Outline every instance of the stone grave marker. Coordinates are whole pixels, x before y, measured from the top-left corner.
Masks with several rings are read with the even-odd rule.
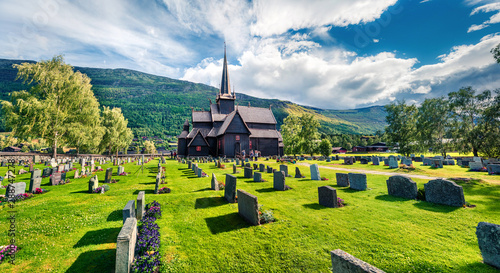
[[[483,167],[483,166],[482,162],[478,162],[474,161],[472,162],[470,162],[469,165],[470,171],[481,171]]]
[[[432,159],[431,162],[431,167],[434,168],[443,168],[443,160],[441,159]]]
[[[367,181],[366,174],[362,173],[350,173],[348,174],[349,178],[350,188],[356,190],[362,191],[367,190]]]
[[[286,177],[288,177],[288,166],[286,165],[281,164],[279,167],[280,167],[279,170],[284,172]]]
[[[304,178],[306,177],[302,175],[299,168],[297,167],[296,166],[295,173],[295,177],[293,178]]]
[[[392,176],[386,181],[389,195],[403,198],[408,199],[416,199],[418,190],[417,185],[412,179],[403,176],[395,175],[397,176]]]
[[[399,166],[397,160],[394,158],[389,158],[389,168],[391,169],[400,167]]]
[[[51,175],[52,171],[52,169],[50,168],[44,168],[42,173],[42,177],[47,177]]]
[[[259,164],[259,171],[261,172],[265,172],[265,165],[263,164]]]
[[[203,172],[201,168],[197,168],[197,175],[200,179],[202,176]]]
[[[50,177],[50,181],[52,186],[59,185],[62,180],[62,173],[58,172],[54,172],[56,173],[52,173],[52,175]]]
[[[378,165],[376,166],[380,165],[380,162],[378,157],[373,157],[372,162],[373,165]]]
[[[267,166],[267,173],[273,173],[273,168],[269,166]]]
[[[487,170],[489,175],[500,174],[500,164],[488,164],[487,166]]]
[[[124,173],[124,167],[122,166],[118,166],[117,173],[117,175],[119,175],[123,173]]]
[[[159,173],[156,176],[155,183],[155,187],[154,194],[158,194],[159,188],[160,190],[161,177]]]
[[[339,273],[385,273],[385,272],[345,252],[340,249],[335,250],[330,252],[331,256],[332,266],[332,272]]]
[[[237,179],[235,176],[228,174],[226,174],[226,178],[224,192],[224,198],[230,203],[235,203],[236,201],[236,189]]]
[[[412,161],[411,159],[406,158],[402,160],[402,164],[406,165],[407,166],[411,166],[413,162]]]
[[[137,201],[136,216],[137,220],[141,220],[143,218],[145,211],[145,191],[140,191],[138,194]]]
[[[258,172],[254,172],[253,175],[253,181],[256,182],[262,182],[262,173]]]
[[[287,190],[287,188],[285,184],[285,175],[283,171],[275,171],[273,174],[273,187],[274,189],[279,191],[283,191]]]
[[[361,158],[360,160],[360,164],[368,164],[368,159],[366,158]]]
[[[253,177],[253,173],[252,168],[248,167],[245,167],[244,170],[244,177],[247,178],[251,178]]]
[[[442,179],[435,179],[437,180],[432,180],[425,184],[424,185],[426,201],[434,203],[452,206],[461,207],[465,205],[465,201],[464,197],[463,188],[455,183],[454,182]]]
[[[476,234],[479,246],[484,263],[500,269],[500,225],[484,222],[480,222],[476,228]]]
[[[321,180],[321,178],[318,165],[317,164],[313,164],[311,165],[310,166],[311,180]]]
[[[211,190],[213,190],[218,191],[219,189],[219,184],[214,173],[212,173],[211,186]]]
[[[258,170],[258,168],[259,168],[257,164],[254,163],[253,166],[253,170]]]
[[[345,157],[344,160],[344,165],[353,165],[354,161],[355,160],[351,157]]]
[[[112,174],[112,169],[111,167],[106,169],[105,179],[104,183],[109,183],[111,182]]]
[[[135,200],[129,200],[126,205],[122,211],[123,217],[123,223],[125,223],[126,219],[129,218],[136,218],[136,215]]]
[[[238,189],[238,214],[248,222],[253,225],[260,225],[258,206],[258,201],[257,197],[243,190]]]
[[[345,173],[336,173],[337,186],[345,187],[349,187],[350,185],[349,179],[349,175]]]
[[[36,169],[31,172],[30,184],[28,192],[30,193],[34,193],[36,189],[36,188],[40,188],[42,179],[41,174],[41,170],[37,169]]]
[[[8,183],[5,194],[9,201],[14,199],[12,198],[20,194],[24,194],[26,190],[26,183],[24,182],[19,182],[15,183],[9,184]]]
[[[116,246],[116,251],[115,272],[118,273],[127,272],[125,273],[131,272],[131,265],[133,261],[134,257],[137,238],[137,218],[127,218],[122,227],[118,236]]]
[[[336,189],[333,188],[329,186],[321,186],[323,187],[318,187],[318,194],[319,204],[326,207],[334,208],[338,207],[337,194]]]

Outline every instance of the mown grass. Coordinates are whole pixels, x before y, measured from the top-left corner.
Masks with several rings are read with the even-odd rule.
[[[272,190],[272,175],[266,173],[262,176],[267,182],[257,183],[243,177],[243,170],[239,168],[237,187],[257,196],[264,209],[272,209],[278,221],[260,226],[250,226],[237,215],[237,204],[229,204],[223,198],[223,192],[210,191],[210,177],[198,178],[185,165],[167,160],[167,186],[173,190],[170,194],[153,195],[157,160],[147,164],[143,175],[134,164],[125,164],[125,170],[134,174],[128,176],[114,176],[119,183],[110,184],[111,190],[102,195],[86,193],[88,179],[77,179],[66,185],[50,186],[48,178],[43,179],[42,186],[51,192],[16,204],[18,228],[16,238],[20,248],[15,266],[5,263],[0,266],[0,272],[114,272],[116,239],[122,224],[122,209],[128,201],[135,199],[139,191],[146,190],[146,203],[157,199],[162,205],[163,216],[159,221],[162,245],[161,249],[164,265],[161,272],[331,272],[329,251],[339,248],[387,272],[498,272],[483,263],[474,230],[480,220],[500,224],[500,185],[475,181],[463,184],[466,201],[477,206],[476,208],[457,208],[392,197],[387,194],[386,182],[388,175],[367,175],[369,191],[358,192],[336,186],[335,171],[321,168],[321,174],[329,181],[287,178],[287,184],[293,189],[283,192]],[[329,185],[337,189],[338,194],[348,205],[342,208],[330,209],[318,205],[317,186]],[[226,164],[226,169],[216,169],[213,163],[199,164],[207,174],[215,173],[218,179],[224,181],[225,173],[232,173],[232,164]],[[7,207],[2,207],[0,214],[0,244],[8,244]],[[449,170],[453,176],[466,176],[466,170],[445,165],[443,172]],[[387,171],[383,166],[353,165],[357,167]],[[29,182],[29,175],[19,175],[17,181]],[[303,175],[309,176],[309,167],[299,166]],[[278,168],[278,164],[268,161],[260,161],[265,164]],[[289,173],[294,174],[296,165],[289,164]],[[414,179],[421,188],[427,180]],[[105,172],[99,172],[99,180],[103,181]],[[500,177],[493,176],[492,180],[499,181]],[[0,168],[1,175],[7,168]]]

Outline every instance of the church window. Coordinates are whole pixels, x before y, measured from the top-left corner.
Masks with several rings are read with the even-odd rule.
[[[252,149],[252,141],[249,141],[249,149]]]
[[[200,152],[201,150],[201,146],[196,146],[196,151]]]
[[[240,141],[240,136],[238,135],[236,135],[236,141]]]

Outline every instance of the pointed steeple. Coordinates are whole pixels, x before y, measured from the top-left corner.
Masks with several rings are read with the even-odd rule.
[[[223,68],[222,79],[220,89],[220,95],[224,95],[226,94],[230,96],[231,96],[230,84],[227,65],[226,50],[226,46],[224,41],[224,59]]]

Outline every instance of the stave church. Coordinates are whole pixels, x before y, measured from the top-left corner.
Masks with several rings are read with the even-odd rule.
[[[190,131],[190,124],[188,120],[184,123],[183,130],[178,137],[178,150],[177,154],[182,157],[193,156],[234,157],[249,156],[251,153],[263,156],[283,155],[283,142],[281,134],[277,131],[276,126],[277,122],[271,109],[247,106],[243,106],[235,105],[236,97],[234,91],[231,93],[226,54],[226,50],[224,47],[224,57],[221,86],[219,92],[216,97],[216,103],[210,103],[210,111],[192,111],[192,128]]]

